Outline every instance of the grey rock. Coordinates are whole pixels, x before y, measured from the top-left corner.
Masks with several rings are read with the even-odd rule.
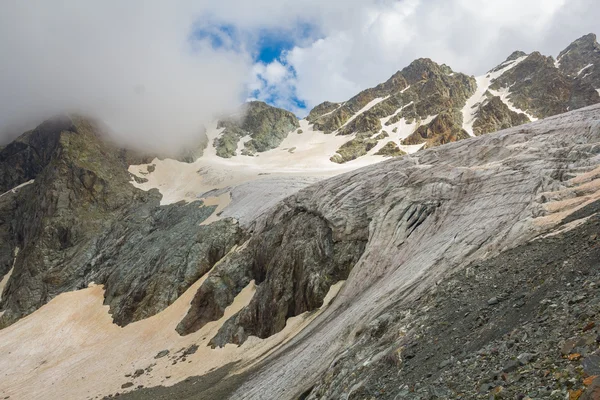
[[[169,354],[169,350],[163,350],[158,353],[157,354],[154,358],[157,359],[162,358],[168,355]]]

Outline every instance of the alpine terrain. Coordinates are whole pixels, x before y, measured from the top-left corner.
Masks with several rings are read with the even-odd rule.
[[[198,136],[197,144],[179,155],[144,154],[115,145],[101,121],[75,114],[56,115],[0,149],[0,399],[271,399],[600,399],[600,46],[592,33],[572,43],[555,57],[517,51],[482,76],[473,77],[426,58],[416,60],[380,84],[340,103],[323,102],[300,121],[292,112],[250,100],[235,115],[222,116]]]

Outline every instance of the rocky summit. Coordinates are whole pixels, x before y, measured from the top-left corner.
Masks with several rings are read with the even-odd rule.
[[[98,121],[70,113],[49,119],[0,149],[0,398],[9,399],[418,399],[600,399],[600,103],[597,75],[598,45],[594,34],[573,42],[556,59],[537,53],[515,52],[483,76],[469,76],[425,58],[416,60],[380,85],[364,90],[346,102],[323,102],[300,121],[293,113],[256,101],[247,102],[238,114],[219,117],[181,157],[153,156],[118,147]]]

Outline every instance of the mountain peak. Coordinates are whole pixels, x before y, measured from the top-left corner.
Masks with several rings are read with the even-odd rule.
[[[557,59],[557,65],[560,70],[568,76],[590,85],[596,89],[600,89],[600,45],[597,41],[597,35],[590,33],[574,41],[560,53]]]
[[[597,41],[597,37],[595,33],[590,33],[583,36],[574,41],[562,51],[559,53],[558,60],[560,60],[565,56],[573,51],[577,52],[586,51],[600,51],[600,46]]]
[[[516,51],[514,51],[505,61],[505,62],[509,61],[513,61],[517,59],[528,55],[528,54],[522,51],[518,50]]]

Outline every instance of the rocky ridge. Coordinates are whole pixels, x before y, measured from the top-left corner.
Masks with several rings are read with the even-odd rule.
[[[381,84],[363,91],[345,102],[336,103],[327,101],[314,107],[305,119],[311,130],[325,134],[324,140],[329,140],[326,135],[347,136],[348,140],[327,157],[334,163],[346,163],[359,158],[376,155],[390,141],[395,142],[401,153],[409,153],[474,136],[493,132],[580,108],[600,102],[600,76],[595,65],[600,65],[600,48],[593,33],[575,41],[560,53],[556,61],[537,52],[529,54],[519,51],[514,52],[502,63],[480,77],[471,77],[426,58],[416,60]],[[219,157],[231,157],[237,154],[252,156],[265,151],[277,148],[288,135],[299,128],[297,119],[291,113],[257,102],[247,104],[246,116],[239,121],[233,120],[221,121],[218,126],[226,129],[214,142]],[[241,142],[241,151],[236,150]]]

